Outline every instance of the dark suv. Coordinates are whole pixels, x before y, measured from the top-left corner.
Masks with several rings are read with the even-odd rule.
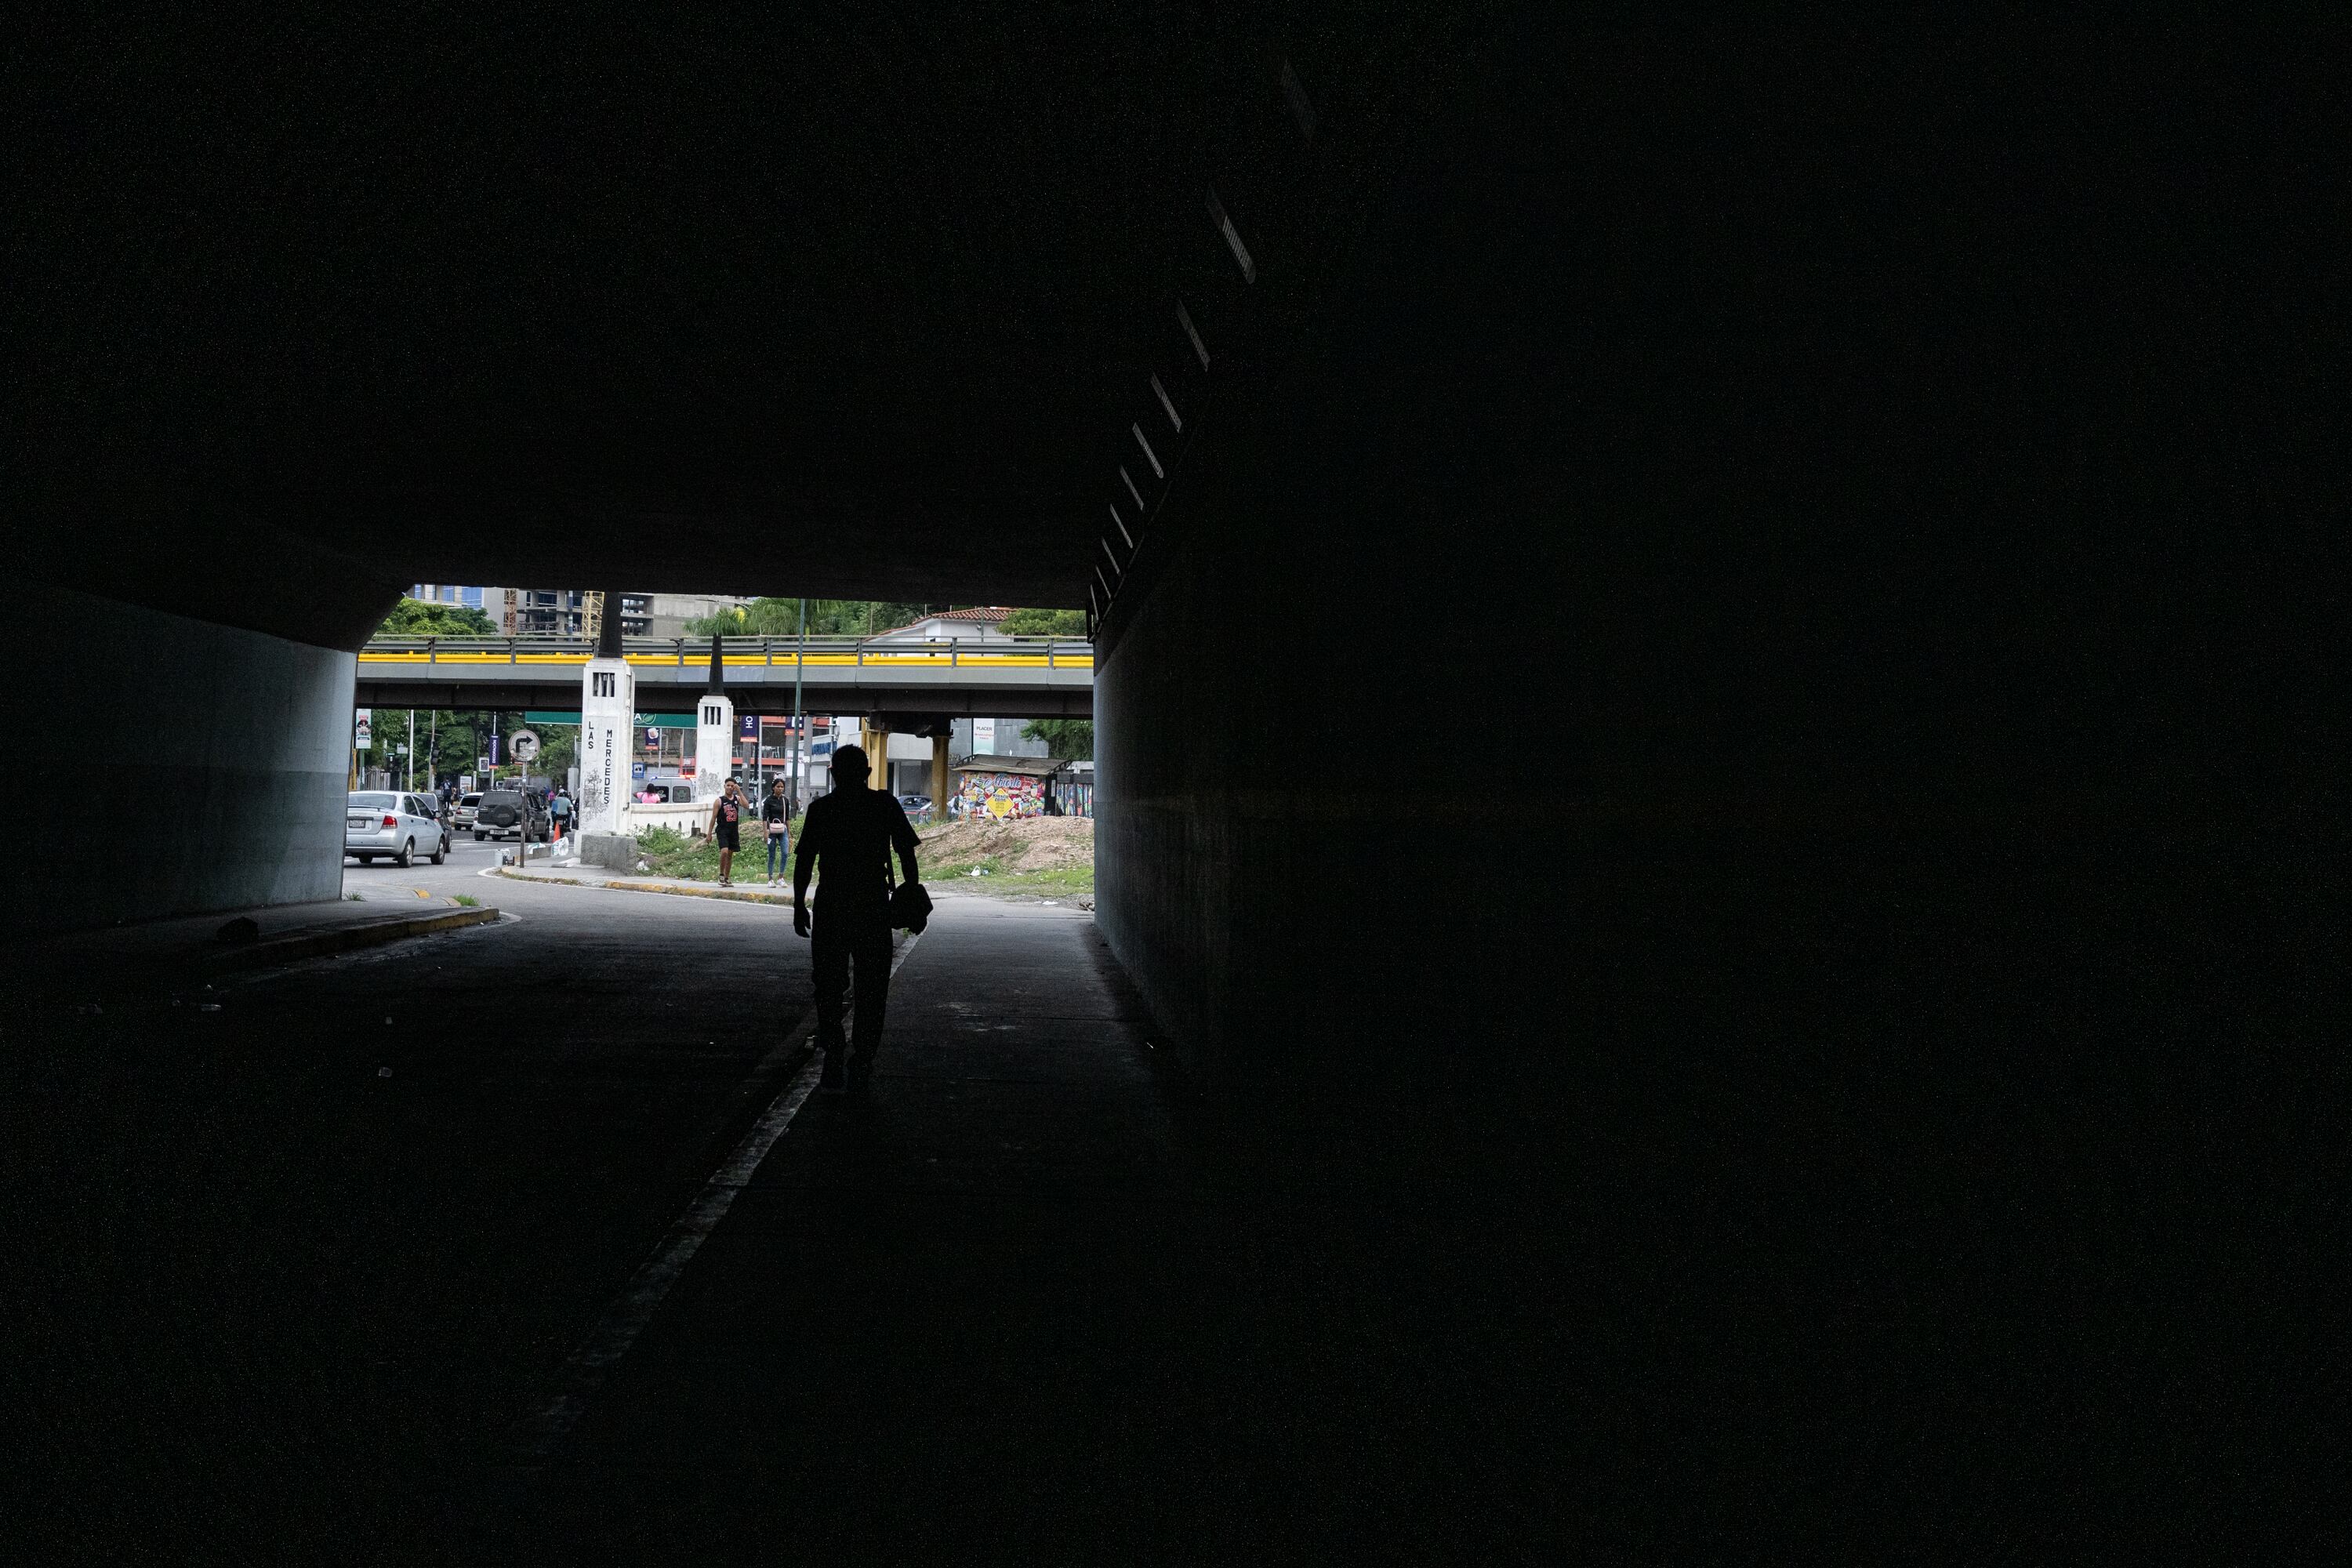
[[[513,837],[524,842],[544,842],[550,837],[551,819],[544,795],[509,788],[483,792],[473,822],[474,838]]]

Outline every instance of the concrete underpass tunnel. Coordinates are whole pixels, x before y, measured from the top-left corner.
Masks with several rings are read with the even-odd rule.
[[[265,212],[219,166],[166,163],[196,221],[183,264],[85,278],[59,258],[149,233],[161,210],[113,203],[158,121],[134,114],[56,161],[21,220],[35,241],[27,452],[12,482],[31,658],[17,733],[137,711],[106,773],[136,794],[158,755],[182,831],[22,846],[16,900],[95,922],[331,896],[354,649],[404,583],[640,574],[689,587],[765,572],[811,589],[1091,606],[1098,654],[1102,926],[1170,1030],[1210,1061],[1320,1039],[1517,1034],[1547,1055],[1591,1012],[1580,965],[1662,963],[1650,943],[1702,970],[1692,1004],[1849,952],[1880,987],[1960,984],[1927,955],[2006,942],[2114,954],[2164,928],[2292,918],[2302,843],[2333,798],[2300,763],[2326,732],[2312,595],[2268,597],[2314,542],[2294,499],[2313,435],[2305,343],[2273,325],[2300,273],[2285,184],[2189,188],[2198,157],[2256,156],[2221,88],[2134,96],[2161,49],[2053,29],[2038,48],[1978,52],[1927,30],[1871,46],[1868,69],[1823,39],[1700,37],[1436,14],[1408,34],[1332,37],[1324,82],[1269,28],[1168,64],[1168,101],[1147,112],[1087,85],[1056,121],[932,160],[966,108],[937,102],[916,127],[858,120],[859,174],[897,202],[777,247],[742,226],[759,201],[814,198],[780,129],[678,180],[607,170],[593,152],[687,100],[733,135],[766,67],[690,95],[670,54],[555,166],[603,191],[594,220],[552,190],[515,197],[530,118],[481,134],[477,184],[441,190],[438,132],[295,110],[254,145],[253,179],[378,147],[385,174],[364,192],[279,186]],[[1066,89],[1132,39],[1108,23],[1042,72]],[[1096,163],[1085,116],[1106,115],[1166,163]],[[210,89],[163,109],[253,128]],[[972,207],[963,181],[1011,181],[1018,205]],[[111,89],[64,78],[59,106],[96,111]],[[814,400],[792,366],[859,366]],[[676,237],[639,247],[607,221],[622,211]],[[1024,303],[1039,278],[1066,290],[1051,323]],[[494,51],[476,68],[492,83],[529,67]]]
[[[2204,1083],[2259,1117],[2301,1068],[2246,1055],[2319,1030],[2326,868],[2341,865],[2340,613],[2317,458],[2339,414],[2323,373],[2340,320],[2302,164],[2319,129],[2270,37],[2178,38],[2074,22],[1795,37],[1766,24],[1590,27],[1517,10],[1283,37],[1280,16],[1206,24],[1138,7],[1033,56],[955,32],[1039,117],[996,115],[945,61],[767,65],[683,45],[550,142],[411,113],[337,132],[305,96],[273,132],[205,94],[277,205],[245,204],[230,172],[167,162],[185,218],[142,195],[104,205],[160,127],[139,117],[58,161],[28,219],[64,239],[29,276],[33,467],[12,477],[35,671],[16,697],[71,716],[128,797],[166,736],[180,832],[18,842],[18,900],[97,921],[331,896],[355,648],[402,584],[545,576],[704,588],[749,574],[814,591],[1090,607],[1097,659],[1099,928],[1164,1035],[1205,1083],[1244,1094],[1297,1071],[1524,1097],[1512,1129],[1674,1186],[1673,1220],[1745,1190],[1843,1225],[1877,1193],[1902,1213],[2044,1199],[2074,1158],[2133,1166]],[[370,184],[286,184],[301,159],[384,153]],[[168,228],[178,261],[83,267]],[[530,73],[499,54],[471,68],[495,86]]]

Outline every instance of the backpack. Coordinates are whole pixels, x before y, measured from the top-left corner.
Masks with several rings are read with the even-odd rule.
[[[928,892],[918,880],[898,885],[895,876],[896,847],[885,834],[885,880],[887,900],[887,926],[894,930],[904,930],[912,934],[919,934],[925,928],[933,906]]]

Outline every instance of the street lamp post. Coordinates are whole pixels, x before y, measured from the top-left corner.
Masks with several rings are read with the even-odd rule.
[[[799,599],[799,645],[795,659],[794,704],[792,801],[796,814],[805,776],[806,722],[803,710],[803,670],[805,656],[806,599]]]

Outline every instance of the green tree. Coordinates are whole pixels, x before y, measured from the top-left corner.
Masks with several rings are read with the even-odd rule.
[[[498,628],[482,611],[469,607],[432,603],[404,597],[375,630],[378,637],[493,637],[499,635]]]
[[[1087,631],[1085,611],[1071,609],[1021,608],[1015,610],[997,626],[999,630],[1012,635],[1083,637]]]
[[[563,782],[577,758],[580,725],[541,724],[530,726],[542,742],[540,755],[528,767],[530,773],[543,775],[558,783]]]
[[[897,602],[812,599],[807,601],[807,630],[810,636],[866,636],[885,632],[919,618],[935,606]],[[747,636],[792,637],[800,630],[801,601],[795,598],[763,596],[748,605],[687,621],[684,629],[688,636]]]
[[[489,711],[415,710],[417,777],[420,787],[444,777],[475,773],[475,759],[488,752],[493,716]],[[527,772],[560,780],[576,759],[578,726],[530,725],[542,740],[542,749]],[[401,762],[393,748],[408,739],[408,709],[374,708],[375,750],[370,753],[370,766],[390,768],[402,774]],[[498,733],[509,738],[526,724],[520,711],[501,711],[496,715]],[[505,777],[515,773],[510,752],[506,753]]]
[[[1092,761],[1094,746],[1094,725],[1091,720],[1044,719],[1032,721],[1024,725],[1022,733],[1024,740],[1042,740],[1047,742],[1051,758],[1067,761]]]
[[[687,636],[706,637],[715,634],[724,636],[772,635],[761,633],[750,624],[748,607],[739,606],[721,610],[707,616],[690,618],[683,624],[683,631]]]

